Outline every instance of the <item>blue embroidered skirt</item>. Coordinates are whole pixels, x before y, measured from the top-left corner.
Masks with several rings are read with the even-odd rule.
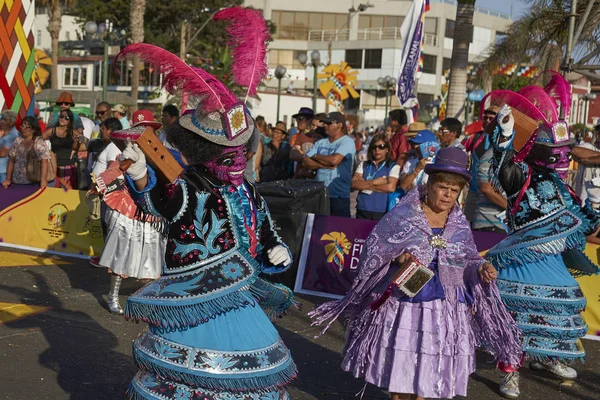
[[[500,269],[497,283],[503,302],[523,332],[523,350],[528,358],[541,361],[556,360],[567,362],[583,359],[585,353],[579,339],[587,334],[587,326],[581,314],[586,304],[586,300],[577,282],[568,271],[560,253],[556,255],[547,255],[542,261],[530,262],[523,266],[504,265]]]
[[[277,331],[251,294],[246,292],[250,304],[220,315],[203,324],[181,330],[165,331],[151,326],[136,339],[133,345],[135,361],[142,370],[135,377],[130,387],[130,397],[134,399],[208,399],[281,400],[290,398],[283,386],[295,377],[295,367],[289,351],[281,340]]]
[[[281,302],[283,311],[291,301],[291,292],[284,291],[256,277],[257,264],[248,254],[235,252],[197,269],[177,275],[164,275],[141,289],[129,298],[125,310],[126,317],[149,323],[149,327],[133,342],[134,359],[140,370],[130,385],[128,394],[131,399],[138,399],[267,400],[285,400],[289,398],[285,387],[296,375],[296,368],[291,356],[262,307],[272,308]]]

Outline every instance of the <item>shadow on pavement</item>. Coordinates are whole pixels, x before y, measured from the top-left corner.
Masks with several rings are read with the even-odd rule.
[[[330,350],[282,327],[278,326],[278,330],[286,346],[291,350],[293,358],[298,368],[298,378],[292,382],[291,387],[310,395],[320,400],[347,399],[355,399],[355,395],[363,389],[364,381],[355,378],[349,373],[342,370],[341,365],[342,359],[341,354]],[[389,399],[385,392],[370,384],[366,390],[363,399]]]
[[[86,313],[65,309],[57,294],[52,292],[44,277],[33,271],[27,271],[34,280],[36,290],[31,290],[0,285],[0,290],[28,299],[28,304],[33,299],[44,299],[39,303],[53,308],[45,313],[4,324],[9,328],[26,332],[40,330],[47,342],[47,349],[39,355],[39,365],[56,372],[58,385],[73,399],[112,399],[123,398],[125,390],[136,370],[130,358],[113,350],[118,344],[118,338],[102,326]],[[39,398],[45,398],[42,392]]]

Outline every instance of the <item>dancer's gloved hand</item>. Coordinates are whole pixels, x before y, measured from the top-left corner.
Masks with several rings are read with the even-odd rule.
[[[499,109],[497,116],[497,122],[502,130],[501,134],[505,137],[509,137],[513,135],[514,121],[514,117],[513,117],[511,108],[505,104]]]
[[[125,172],[130,176],[132,180],[136,181],[145,177],[147,173],[146,162],[145,156],[137,144],[133,143],[128,143],[121,156],[121,161],[127,159],[128,159],[134,162]]]
[[[278,265],[283,264],[285,267],[291,263],[291,259],[287,250],[283,245],[277,245],[267,251],[269,262],[274,265]]]

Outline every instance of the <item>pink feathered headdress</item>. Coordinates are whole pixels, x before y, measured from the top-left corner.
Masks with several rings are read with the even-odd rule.
[[[521,89],[518,93],[507,90],[496,90],[489,93],[485,96],[480,105],[481,114],[492,105],[500,107],[505,104],[521,112],[538,123],[538,127],[531,134],[525,145],[517,154],[514,159],[517,162],[523,161],[529,153],[535,143],[553,147],[557,147],[572,144],[573,140],[569,133],[567,123],[559,118],[560,112],[560,107],[563,107],[564,117],[568,119],[571,103],[571,86],[563,76],[554,71],[545,71],[542,76],[549,80],[544,88],[537,86],[528,86]]]
[[[238,146],[247,142],[255,129],[251,115],[245,106],[246,97],[256,94],[256,89],[268,72],[266,61],[266,47],[270,38],[267,25],[259,10],[240,7],[234,7],[220,11],[215,15],[214,20],[225,20],[231,23],[227,30],[230,36],[229,44],[233,49],[233,60],[232,73],[234,81],[239,85],[248,87],[244,102],[240,101],[224,84],[211,74],[199,68],[191,67],[175,55],[157,46],[141,43],[127,46],[116,56],[115,65],[119,59],[131,54],[139,55],[142,60],[153,66],[163,77],[163,87],[172,94],[182,90],[201,99],[195,112],[182,115],[179,120],[181,126],[215,143],[225,146]]]

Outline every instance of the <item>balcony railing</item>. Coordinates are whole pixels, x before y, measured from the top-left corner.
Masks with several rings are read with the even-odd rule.
[[[426,34],[423,35],[423,40],[424,44],[430,46],[437,47],[438,43],[438,40],[437,35],[424,33]]]
[[[397,40],[401,39],[400,27],[389,27],[387,28],[378,28],[358,29],[356,40]],[[345,41],[350,40],[350,29],[342,29],[340,30],[313,30],[309,31],[308,40],[312,42]]]

